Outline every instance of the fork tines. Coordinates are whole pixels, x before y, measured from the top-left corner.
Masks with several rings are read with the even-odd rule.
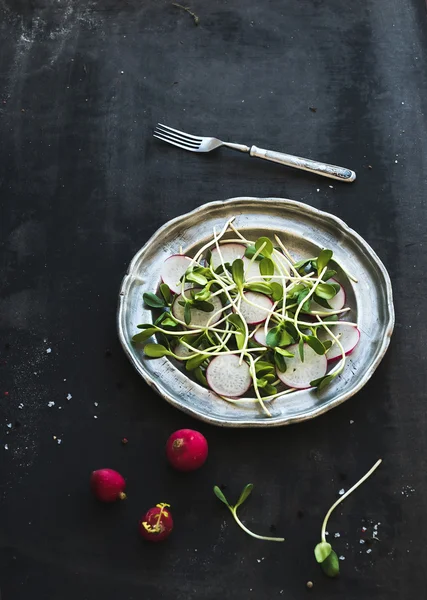
[[[153,134],[156,138],[186,150],[197,150],[202,142],[202,138],[171,128],[162,124],[158,123]]]

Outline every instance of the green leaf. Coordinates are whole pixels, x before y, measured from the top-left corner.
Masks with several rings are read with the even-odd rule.
[[[282,329],[280,325],[277,326],[272,328],[267,334],[266,338],[266,342],[269,347],[275,348],[275,347],[280,345],[281,340],[282,336]]]
[[[300,304],[303,302],[304,298],[306,298],[310,292],[311,291],[307,287],[298,294],[297,303]],[[310,311],[310,297],[307,301],[302,304],[302,310],[306,312]]]
[[[184,320],[187,326],[190,325],[191,321],[191,308],[190,303],[186,302],[184,308]]]
[[[323,298],[319,296],[315,293],[314,296],[314,300],[321,306],[325,308],[330,309],[332,308],[327,301]]]
[[[233,262],[232,267],[232,277],[238,288],[240,289],[243,287],[244,279],[244,264],[242,260],[243,259],[237,259]]]
[[[305,338],[305,342],[319,355],[324,355],[325,353],[325,348],[321,341],[317,338],[314,336],[306,336]]]
[[[322,342],[324,347],[325,347],[325,352],[329,350],[333,344],[332,340],[326,340]]]
[[[335,290],[337,294],[339,292],[341,288],[340,284],[334,282],[330,284]]]
[[[271,295],[272,291],[270,285],[272,284],[269,285],[265,283],[257,282],[253,282],[255,283],[251,283],[245,284],[245,289],[249,290],[249,291],[261,293],[267,295]]]
[[[335,286],[330,284],[325,283],[321,283],[317,285],[315,292],[317,296],[326,300],[332,299],[337,293],[340,290],[336,290]]]
[[[253,483],[248,483],[243,490],[235,507],[236,508],[240,506],[244,503],[251,493],[253,488]]]
[[[204,312],[211,312],[214,310],[214,306],[212,303],[205,301],[194,301],[194,302],[193,306],[199,310],[200,310]]]
[[[149,292],[143,294],[143,300],[146,305],[152,308],[161,308],[165,307],[165,301],[161,298],[154,294]]]
[[[272,395],[277,393],[277,388],[268,383],[264,388],[260,390],[261,395],[268,396]]]
[[[144,348],[144,352],[146,356],[153,358],[160,358],[170,354],[170,351],[164,346],[160,344],[150,343],[151,344],[147,344]]]
[[[214,486],[213,490],[218,499],[230,508],[231,508],[230,504],[229,504],[220,488],[218,486]]]
[[[199,301],[205,301],[209,299],[211,295],[211,291],[210,291],[209,287],[205,287],[204,289],[199,292],[196,293],[194,297],[194,300]]]
[[[209,387],[208,384],[207,380],[204,373],[200,367],[196,367],[198,368],[194,369],[193,373],[198,382],[205,387]]]
[[[330,279],[334,277],[337,273],[337,271],[329,269],[325,272],[325,273],[322,278],[322,280],[326,282]]]
[[[153,323],[148,323],[146,324],[141,324],[137,325],[137,328],[140,329],[146,329],[151,328],[153,327]]]
[[[339,575],[339,560],[337,554],[332,550],[328,557],[321,563],[321,567],[324,573],[329,577],[334,578]]]
[[[167,316],[166,317],[162,319],[162,326],[165,327],[176,328],[178,324],[171,318],[171,317]],[[157,322],[156,323],[157,325]]]
[[[260,273],[265,277],[271,278],[274,274],[275,270],[273,261],[269,258],[263,258],[260,263],[259,265]]]
[[[283,299],[283,286],[280,284],[276,282],[271,282],[269,285],[270,288],[273,301],[277,302]]]
[[[320,391],[321,390],[332,382],[335,376],[336,375],[327,375],[325,376],[317,379],[310,382],[310,386],[315,387]]]
[[[294,269],[295,267],[298,271],[299,270],[307,265],[312,261],[316,259],[314,258],[309,258],[307,259],[303,259],[299,261],[297,261],[294,265]]]
[[[228,322],[232,324],[237,330],[244,332],[245,330],[243,322],[240,316],[236,314],[231,314],[228,318]]]
[[[287,365],[286,367],[286,362],[284,357],[281,353],[275,352],[274,358],[277,369],[282,373],[286,372]],[[275,349],[278,350],[278,349],[279,348]]]
[[[262,378],[261,379],[257,379],[257,385],[258,389],[262,389],[266,386],[268,385],[268,381],[266,379]]]
[[[260,360],[255,363],[255,369],[256,373],[258,373],[263,370],[268,369],[274,371],[274,366],[272,363],[265,361]]]
[[[322,249],[317,259],[317,272],[319,276],[321,272],[326,266],[327,266],[332,257],[333,253],[331,250],[326,249]]]
[[[280,346],[286,346],[290,345],[294,343],[294,340],[290,334],[284,329],[282,329],[280,342],[279,345]]]
[[[277,378],[275,373],[266,373],[262,375],[262,378],[268,382],[269,384],[274,382],[276,379]]]
[[[202,274],[195,271],[193,271],[185,275],[185,277],[186,281],[191,282],[193,282],[200,285],[205,286],[208,282],[207,278]]]
[[[318,544],[317,544],[314,550],[315,557],[317,562],[320,563],[324,562],[328,556],[329,556],[332,551],[332,545],[326,542],[322,542]]]
[[[331,324],[333,325],[334,323],[335,322],[339,320],[339,316],[335,314],[331,314],[333,315],[329,315],[325,318],[327,319],[325,322],[326,325]]]
[[[250,258],[252,258],[255,254],[257,250],[255,247],[256,246],[248,246],[246,249],[245,253],[245,257]],[[261,260],[265,257],[264,256],[261,252],[256,258],[255,260]]]
[[[275,352],[281,355],[282,356],[289,358],[293,358],[294,356],[294,354],[285,349],[283,349],[279,347],[277,347],[276,349],[275,347]]]
[[[265,257],[270,257],[273,252],[274,248],[274,247],[270,239],[266,237],[261,237],[256,240],[255,246],[256,250],[258,250],[263,246],[261,245],[265,244],[264,248],[262,249],[262,253],[263,253]]]
[[[289,322],[288,321],[285,325],[285,329],[289,332],[294,342],[298,339],[299,335],[293,323]]]
[[[162,296],[167,304],[170,304],[171,302],[172,297],[171,292],[169,286],[164,283],[161,283],[159,288]]]
[[[191,370],[198,368],[208,357],[209,359],[209,355],[205,354],[201,354],[194,357],[186,361],[186,370],[189,371],[193,371]]]
[[[304,363],[304,339],[302,338],[300,338],[298,345],[299,355],[302,363],[303,361]]]
[[[132,341],[134,343],[140,343],[145,341],[157,332],[156,328],[151,327],[144,330],[144,331],[133,336]]]

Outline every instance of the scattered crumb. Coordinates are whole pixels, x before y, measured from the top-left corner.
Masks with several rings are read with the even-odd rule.
[[[407,485],[402,488],[401,493],[403,495],[406,497],[408,497],[415,492],[415,490],[412,486],[408,485]]]
[[[46,349],[46,353],[48,353],[48,354],[52,352],[52,350],[53,349],[50,348]]]
[[[8,444],[5,444],[4,447],[5,450],[8,450],[9,449]]]
[[[366,532],[367,530],[367,528],[366,527],[362,527],[362,532]]]
[[[97,419],[98,418],[95,414],[94,417],[94,419]]]
[[[329,532],[327,531],[325,531],[325,535],[329,535]]]
[[[320,189],[318,187],[316,191],[319,192],[320,192]]]
[[[314,113],[318,112],[317,111],[317,108],[315,107],[309,107],[309,110]]]
[[[333,189],[333,185],[329,185],[329,188]]]
[[[365,552],[368,554],[370,554],[372,551],[372,549],[369,549]]]
[[[339,534],[338,532],[334,534],[335,539],[336,538],[339,538],[340,536],[340,532]]]
[[[61,410],[62,408],[62,406],[58,406],[58,409]]]
[[[66,398],[68,401],[72,399],[72,395],[69,393],[68,393]]]
[[[365,540],[361,539],[359,541],[360,544],[365,544]]]
[[[121,442],[124,446],[125,445],[128,443],[128,439],[124,437],[125,438],[122,438]]]
[[[340,489],[338,493],[340,494],[338,495],[343,495],[345,492],[344,488]]]
[[[25,404],[21,403],[18,405],[18,409],[22,410],[20,409],[24,408],[24,405]]]
[[[341,561],[345,560],[345,558],[342,554],[340,557],[339,555],[339,560],[341,560]]]
[[[55,402],[53,401],[49,401],[47,405],[48,407],[52,407],[55,406]]]
[[[313,587],[313,583],[312,581],[308,581],[306,584],[306,586],[308,589],[312,589]]]
[[[98,406],[98,402],[94,402],[94,406],[97,407]]]
[[[12,427],[12,423],[8,423],[7,426],[10,430]]]
[[[349,422],[350,424],[354,424],[354,420],[350,420]]]
[[[58,437],[54,435],[53,438],[53,440],[56,440],[57,438]]]

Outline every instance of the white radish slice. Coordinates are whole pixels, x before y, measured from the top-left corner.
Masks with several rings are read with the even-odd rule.
[[[315,311],[332,312],[337,310],[341,310],[345,305],[346,301],[346,295],[343,286],[339,284],[340,285],[340,289],[335,296],[331,299],[327,301],[331,308],[330,309],[323,307],[316,302],[312,300],[311,307],[311,311]],[[335,279],[330,279],[327,283],[338,283]]]
[[[323,377],[327,371],[327,360],[325,355],[318,355],[306,342],[304,345],[304,363],[300,358],[298,344],[291,345],[286,349],[290,352],[294,354],[294,358],[285,358],[287,368],[285,372],[280,372],[277,368],[277,375],[284,384],[290,387],[300,389],[305,389],[311,387],[310,382],[316,379]]]
[[[224,264],[227,263],[232,264],[236,259],[243,258],[246,248],[243,244],[233,243],[226,243],[218,245],[219,246]],[[217,248],[214,248],[211,253],[213,270],[222,264],[220,256]]]
[[[267,296],[261,293],[248,291],[243,294],[243,298],[240,307],[240,311],[244,319],[248,325],[257,324],[264,322],[268,315],[273,305],[272,300]],[[257,306],[248,303],[250,302]]]
[[[182,289],[182,285],[180,281],[181,278],[185,273],[191,263],[191,259],[184,255],[172,255],[164,261],[161,272],[161,280],[167,285],[171,291],[176,294],[180,293]],[[186,283],[185,288],[187,289],[190,284]]]
[[[196,329],[199,328],[205,328],[209,321],[212,326],[221,319],[222,313],[218,311],[222,308],[222,304],[218,296],[214,296],[207,301],[214,305],[214,310],[210,312],[206,312],[196,308],[191,308],[191,321],[188,327]],[[185,322],[184,313],[184,307],[178,303],[182,300],[182,296],[180,293],[175,299],[172,306],[172,314],[181,321]],[[190,296],[190,290],[186,290],[185,295],[188,299]],[[213,315],[218,312],[216,316],[212,318]],[[193,288],[194,290],[200,288]]]
[[[357,327],[354,326],[337,324],[338,325],[328,325],[334,335],[338,338],[344,349],[346,356],[352,353],[360,338],[360,332]],[[342,356],[341,350],[335,341],[327,352],[326,356],[328,361],[332,361]],[[323,328],[319,326],[318,335],[319,339],[323,342],[327,340],[333,341],[333,339],[327,331]]]
[[[230,397],[239,397],[246,393],[252,383],[252,379],[248,364],[244,361],[240,364],[240,357],[235,355],[218,355],[210,362],[206,371],[206,376],[208,384],[213,391],[220,395]]]
[[[264,325],[261,325],[256,331],[253,337],[255,341],[259,344],[263,346],[267,346],[266,339],[265,330]]]

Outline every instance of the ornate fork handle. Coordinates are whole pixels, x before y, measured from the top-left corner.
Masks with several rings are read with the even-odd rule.
[[[264,159],[284,165],[307,171],[345,182],[353,182],[356,178],[356,173],[349,169],[316,161],[299,157],[284,153],[259,148],[253,145],[250,149],[250,155],[256,157]]]

